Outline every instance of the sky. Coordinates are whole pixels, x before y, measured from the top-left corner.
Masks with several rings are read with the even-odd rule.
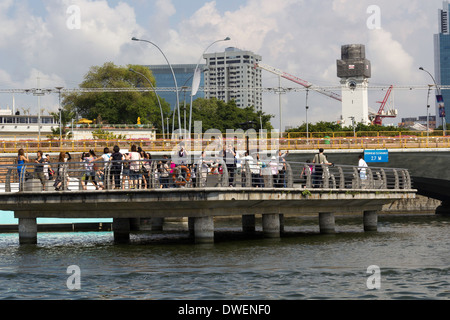
[[[323,0],[319,1],[295,0],[217,0],[213,1],[195,0],[111,0],[0,0],[0,89],[21,89],[36,88],[39,80],[40,88],[77,88],[90,67],[111,61],[117,65],[138,64],[166,64],[165,59],[155,47],[145,43],[131,41],[132,37],[150,40],[158,45],[172,64],[196,64],[204,51],[215,40],[231,37],[231,41],[215,43],[207,52],[222,51],[228,46],[252,51],[262,56],[262,62],[319,86],[331,87],[339,85],[335,61],[340,59],[342,44],[365,44],[367,57],[372,63],[372,77],[369,81],[369,106],[376,112],[386,92],[380,89],[391,85],[400,87],[417,86],[425,87],[432,82],[431,77],[418,68],[422,67],[434,74],[434,60],[433,35],[438,32],[438,9],[442,9],[442,0]],[[393,89],[394,107],[400,112],[397,118],[383,120],[387,124],[400,122],[401,118],[426,115],[427,89]],[[308,122],[337,121],[341,113],[341,102],[313,92],[309,94]],[[281,96],[283,126],[300,126],[306,119],[306,95],[304,91],[286,93]],[[279,95],[272,93],[263,93],[263,111],[276,116],[271,123],[278,129],[280,108]],[[26,94],[14,94],[16,110],[30,109],[31,113],[37,114],[37,98]],[[48,95],[41,98],[41,106],[46,110],[44,114],[58,110],[58,96]],[[278,76],[263,70],[263,87],[278,87]],[[12,94],[0,93],[0,109],[12,108]],[[287,80],[282,80],[282,87],[292,88],[300,86]]]

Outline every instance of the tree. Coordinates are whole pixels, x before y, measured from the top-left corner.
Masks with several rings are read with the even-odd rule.
[[[224,102],[215,98],[210,99],[198,98],[193,103],[193,121],[202,121],[202,130],[206,131],[209,129],[216,129],[224,133],[225,133],[227,129],[246,129],[247,123],[253,123],[255,129],[259,130],[261,126],[260,124],[262,121],[263,129],[270,130],[272,129],[270,122],[272,115],[268,115],[261,111],[256,112],[253,107],[239,108],[234,101]]]
[[[64,94],[62,104],[64,109],[69,111],[76,112],[79,116],[90,119],[101,117],[104,123],[117,124],[136,124],[139,117],[142,124],[152,124],[161,131],[161,113],[156,94],[151,90],[148,92],[106,92],[84,93],[76,93]],[[149,69],[143,66],[133,65],[129,65],[125,67],[120,67],[111,62],[107,62],[102,66],[93,66],[85,76],[83,81],[78,87],[87,89],[92,88],[133,88],[140,87],[149,88],[156,86],[154,77]],[[164,117],[170,112],[170,108],[168,104],[164,99],[160,99]],[[141,74],[138,74],[129,70],[131,68]],[[147,80],[148,78],[152,83],[151,85]],[[139,75],[143,74],[147,79]]]

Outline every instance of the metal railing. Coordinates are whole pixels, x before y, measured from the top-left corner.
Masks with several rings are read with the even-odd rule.
[[[28,163],[20,165],[0,165],[0,192],[23,192],[29,191],[38,192],[47,191],[96,190],[152,189],[167,188],[212,188],[216,187],[245,188],[289,188],[316,189],[357,190],[367,189],[384,190],[412,190],[412,181],[407,169],[372,167],[362,167],[343,165],[317,165],[309,163],[279,161],[275,159],[268,159],[263,161],[246,158],[234,161],[226,161],[220,157],[212,158],[197,158],[190,164],[181,163],[178,159],[178,166],[171,159],[159,159],[127,161],[46,163],[44,164]]]

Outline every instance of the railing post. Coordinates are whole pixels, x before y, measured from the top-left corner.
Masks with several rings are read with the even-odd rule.
[[[312,188],[312,173],[310,168],[308,164],[305,164],[304,166],[306,174],[306,185],[305,187],[309,189]]]
[[[5,192],[11,192],[11,179],[12,171],[15,169],[13,168],[9,168],[6,175],[5,180]]]
[[[339,172],[339,177],[340,175],[339,182],[339,188],[341,189],[345,189],[345,177],[343,169],[340,165],[338,168]]]
[[[361,181],[360,176],[358,170],[358,168],[356,167],[354,167],[353,170],[354,179],[356,183],[356,186],[353,186],[353,189],[360,189],[361,187]]]
[[[396,169],[392,169],[394,174],[395,182],[394,189],[398,189],[400,188],[399,177],[398,173]]]
[[[293,174],[292,169],[289,163],[286,162],[286,166],[287,182],[287,188],[293,188]],[[286,175],[285,178],[286,180]]]

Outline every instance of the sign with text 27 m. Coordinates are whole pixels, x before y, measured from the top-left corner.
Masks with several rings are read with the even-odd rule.
[[[368,163],[388,163],[389,161],[389,151],[387,150],[365,150],[364,153],[364,160]]]

